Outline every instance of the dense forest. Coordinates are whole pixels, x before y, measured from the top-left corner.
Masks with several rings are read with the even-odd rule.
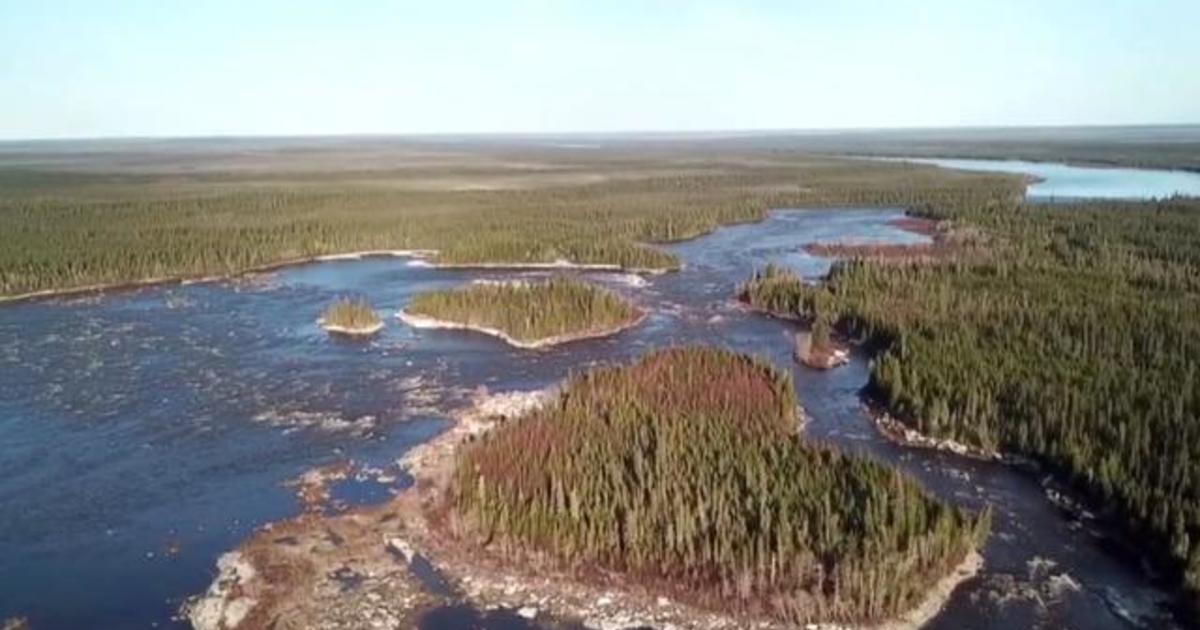
[[[1200,172],[1200,125],[1177,125],[1106,127],[1068,127],[905,129],[798,134],[787,136],[725,140],[724,145],[755,144],[809,152],[844,155],[870,155],[900,157],[961,158],[1009,160],[1014,159],[1099,166],[1172,169]]]
[[[943,172],[933,168],[822,159],[787,154],[711,156],[688,150],[649,158],[603,155],[595,161],[570,164],[556,155],[517,156],[524,162],[541,161],[527,168],[447,166],[433,172],[311,173],[250,177],[244,174],[166,175],[59,175],[0,170],[5,189],[0,201],[0,296],[45,290],[176,277],[228,274],[266,265],[319,255],[365,250],[418,248],[439,250],[443,263],[543,262],[610,263],[632,268],[670,269],[679,264],[672,255],[648,244],[694,237],[724,224],[761,219],[771,208],[837,203],[904,206],[927,199],[963,201],[1021,194],[1017,178]],[[476,191],[465,185],[489,181],[496,188]],[[458,187],[438,188],[449,177]]]
[[[615,329],[634,321],[641,314],[633,305],[609,290],[564,276],[560,276],[544,281],[527,282],[523,281],[475,283],[462,288],[422,293],[415,296],[404,309],[410,313],[465,325],[499,330],[519,341],[532,342],[565,335]]]
[[[1133,535],[1144,553],[1165,561],[1193,594],[1200,592],[1200,224],[1200,201],[1178,199],[1144,203],[1120,202],[998,208],[929,204],[917,207],[922,214],[948,222],[952,230],[980,230],[988,239],[954,255],[923,263],[853,260],[837,263],[826,282],[810,286],[777,266],[760,272],[742,288],[742,297],[760,308],[835,322],[845,331],[885,347],[874,363],[870,391],[918,431],[984,448],[1030,456],[1078,486],[1109,517]]]
[[[801,437],[796,398],[789,376],[754,358],[710,348],[676,348],[653,352],[632,365],[594,369],[568,380],[556,402],[517,420],[509,421],[463,449],[454,478],[453,501],[477,536],[510,555],[527,560],[546,552],[560,565],[585,570],[599,565],[708,607],[768,615],[785,621],[873,620],[895,615],[917,604],[934,582],[960,562],[986,531],[987,516],[973,517],[929,497],[912,479],[881,464],[810,443]]]

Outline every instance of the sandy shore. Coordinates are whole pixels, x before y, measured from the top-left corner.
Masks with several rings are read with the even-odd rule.
[[[412,449],[401,461],[415,480],[412,486],[387,503],[328,517],[316,509],[292,519],[264,527],[236,550],[223,555],[218,564],[219,574],[206,593],[191,600],[182,610],[197,630],[258,629],[272,627],[320,628],[411,627],[423,611],[455,600],[446,593],[430,592],[411,568],[426,560],[449,582],[447,588],[480,608],[506,607],[529,619],[544,616],[581,619],[586,627],[607,630],[639,626],[730,630],[752,626],[761,630],[779,630],[795,626],[701,610],[624,580],[617,574],[598,576],[596,583],[583,583],[573,575],[499,558],[460,539],[453,513],[446,511],[445,498],[459,445],[491,429],[500,419],[517,417],[555,398],[554,389],[493,395],[478,394],[473,404],[455,415],[456,424],[436,438]],[[879,630],[915,630],[937,614],[958,584],[976,574],[983,559],[973,551],[951,572],[931,587],[923,602],[898,619],[860,628]],[[811,624],[806,627],[833,630],[855,627],[835,624]]]
[[[398,319],[411,327],[419,329],[445,329],[473,331],[497,337],[515,347],[523,349],[540,349],[582,340],[607,337],[637,326],[646,318],[646,312],[639,310],[634,318],[616,326],[605,328],[553,336],[531,341],[520,340],[499,329],[451,321],[410,313],[401,309],[395,314]]]
[[[320,319],[317,322],[320,327],[328,332],[342,335],[363,337],[372,335],[383,329],[385,325],[383,320],[369,326],[355,327],[349,327],[333,324],[329,324]]]

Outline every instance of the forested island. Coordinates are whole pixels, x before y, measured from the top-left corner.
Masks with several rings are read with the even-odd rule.
[[[325,310],[319,319],[319,325],[324,329],[332,333],[353,336],[370,336],[384,328],[384,322],[366,300],[362,298],[355,299],[341,298]]]
[[[256,627],[352,616],[362,594],[321,587],[338,566],[385,574],[393,614],[410,621],[439,600],[414,578],[386,567],[427,561],[480,607],[504,606],[562,617],[591,618],[597,623],[722,628],[783,628],[810,622],[869,623],[892,621],[899,628],[915,628],[936,613],[955,586],[979,569],[978,547],[989,530],[990,511],[975,515],[932,498],[910,477],[873,460],[809,442],[802,436],[802,415],[790,376],[753,357],[708,347],[682,347],[653,351],[631,364],[596,368],[567,379],[556,391],[492,395],[477,399],[450,430],[404,456],[415,483],[389,503],[324,517],[319,509],[261,531],[219,563],[223,573],[207,594],[186,609],[196,628]]]
[[[545,347],[582,339],[607,336],[637,324],[645,316],[641,310],[611,291],[595,285],[563,276],[541,281],[477,282],[462,288],[418,294],[398,315],[401,320],[416,328],[460,328],[497,336],[512,345],[523,348]]]
[[[846,333],[883,349],[872,371],[868,394],[913,430],[933,438],[953,440],[980,451],[1026,456],[1082,491],[1096,511],[1138,543],[1140,554],[1159,560],[1194,597],[1200,590],[1200,371],[1200,221],[1200,202],[1179,199],[1154,202],[1095,202],[1090,204],[988,208],[962,204],[929,203],[918,206],[920,215],[988,233],[989,243],[958,255],[901,264],[854,258],[836,264],[827,280],[810,286],[794,275],[773,270],[758,274],[742,287],[743,300],[766,310],[808,319],[826,318]]]
[[[569,380],[557,400],[521,418],[504,423],[463,450],[456,463],[451,498],[459,534],[516,562],[567,567],[586,575],[601,567],[641,585],[714,612],[741,612],[793,623],[816,621],[876,621],[898,615],[917,605],[936,581],[965,559],[986,531],[986,518],[973,517],[932,499],[904,475],[876,463],[811,444],[800,437],[796,397],[789,376],[747,356],[709,348],[677,348],[651,353],[632,365],[595,370]]]

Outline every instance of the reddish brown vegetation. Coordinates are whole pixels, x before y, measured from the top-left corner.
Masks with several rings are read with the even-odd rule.
[[[830,369],[843,365],[848,362],[848,351],[842,348],[826,347],[814,348],[803,354],[797,354],[797,360],[806,366],[815,369]]]
[[[790,375],[749,357],[709,348],[678,348],[653,353],[631,366],[596,370],[569,380],[557,401],[500,426],[460,452],[450,490],[458,532],[464,540],[513,563],[572,570],[578,575],[620,573],[624,580],[702,606],[789,622],[878,620],[912,608],[929,586],[963,558],[987,524],[930,499],[916,484],[892,470],[808,443],[797,435],[798,417]]]
[[[939,235],[938,222],[927,218],[908,216],[891,220],[889,224],[900,229],[922,235],[933,237]]]

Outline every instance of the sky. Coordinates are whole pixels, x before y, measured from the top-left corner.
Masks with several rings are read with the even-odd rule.
[[[152,136],[465,133],[537,133],[1108,124],[1200,124],[1200,0],[1095,0],[689,1],[653,0],[540,1],[232,0],[0,0],[0,139]]]

